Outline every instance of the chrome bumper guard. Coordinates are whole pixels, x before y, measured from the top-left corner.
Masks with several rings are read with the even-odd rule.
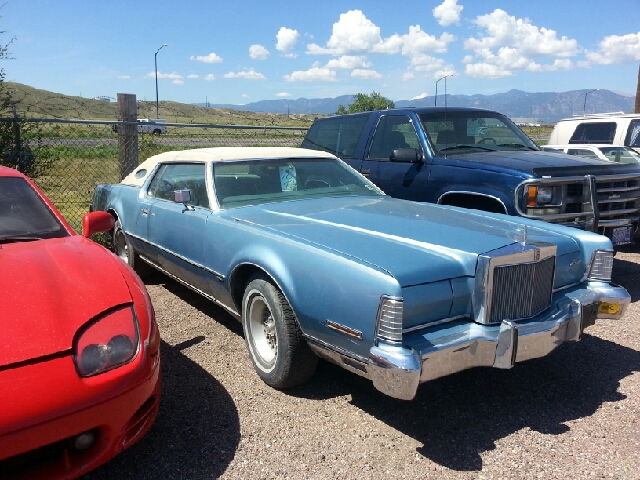
[[[534,318],[518,321],[505,320],[498,325],[483,325],[463,320],[459,320],[430,327],[405,335],[402,347],[380,343],[370,349],[366,372],[376,389],[390,396],[405,400],[411,400],[415,397],[419,384],[473,367],[486,366],[505,369],[511,368],[515,363],[545,356],[565,342],[580,340],[584,328],[593,324],[596,318],[620,319],[630,302],[630,296],[624,288],[605,282],[591,282],[585,287],[555,293],[551,308]],[[619,308],[616,313],[605,312],[599,307],[604,304],[613,304]]]

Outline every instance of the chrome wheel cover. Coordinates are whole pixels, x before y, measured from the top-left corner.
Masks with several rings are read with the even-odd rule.
[[[129,264],[128,253],[128,247],[124,233],[120,229],[117,233],[114,244],[115,254],[126,263]]]
[[[253,344],[255,351],[261,362],[266,365],[270,365],[274,363],[277,357],[278,345],[276,330],[275,320],[268,305],[262,295],[256,293],[249,302],[248,325],[250,333],[250,340]]]

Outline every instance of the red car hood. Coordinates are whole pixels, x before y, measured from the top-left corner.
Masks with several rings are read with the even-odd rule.
[[[115,305],[131,302],[131,296],[124,278],[118,268],[119,259],[102,247],[79,235],[70,237],[0,245],[0,367],[64,351],[70,349],[78,328],[97,315]]]

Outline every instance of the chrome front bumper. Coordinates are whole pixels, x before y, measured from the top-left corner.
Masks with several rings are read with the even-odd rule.
[[[594,323],[596,318],[621,318],[630,302],[630,296],[624,288],[601,282],[590,282],[587,286],[555,293],[551,308],[533,318],[516,322],[507,320],[495,325],[483,325],[464,320],[459,320],[427,328],[405,335],[402,346],[384,344],[380,343],[370,349],[366,370],[367,375],[379,391],[396,398],[410,400],[414,398],[419,384],[473,367],[484,366],[506,369],[511,368],[515,363],[545,356],[564,342],[580,340],[584,328]],[[603,305],[615,305],[607,310]]]

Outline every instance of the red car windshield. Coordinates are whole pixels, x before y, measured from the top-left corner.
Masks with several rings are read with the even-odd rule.
[[[17,241],[27,241],[48,238],[68,237],[69,233],[37,193],[25,179],[17,177],[0,177],[0,243],[7,243]]]

